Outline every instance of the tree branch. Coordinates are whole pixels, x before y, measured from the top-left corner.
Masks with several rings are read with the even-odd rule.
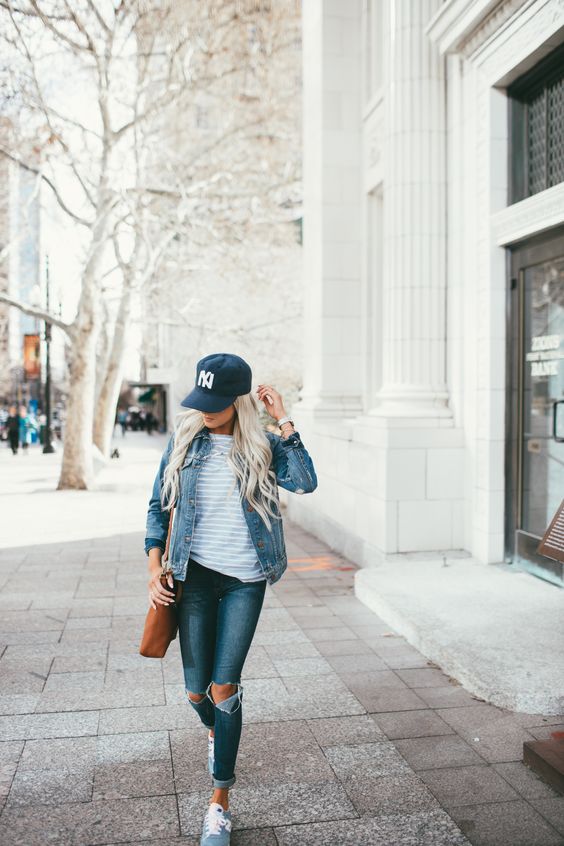
[[[24,303],[14,298],[3,292],[0,292],[0,302],[16,308],[23,313],[42,320],[50,324],[59,328],[63,331],[70,337],[71,334],[72,324],[67,323],[60,318],[41,308]]]

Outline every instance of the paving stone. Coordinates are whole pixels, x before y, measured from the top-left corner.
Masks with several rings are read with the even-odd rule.
[[[166,705],[105,709],[99,712],[99,735],[133,733],[145,731],[156,731],[164,729],[176,729],[193,726],[197,716],[193,709],[188,705]]]
[[[526,730],[514,722],[511,716],[507,716],[492,706],[484,705],[475,707],[452,709],[438,709],[437,713],[457,731],[481,756],[485,760],[491,763],[496,762],[521,761],[523,752],[523,741],[534,739]]]
[[[469,842],[443,810],[435,810],[418,813],[382,815],[357,819],[274,828],[279,846],[327,846],[332,843],[341,846],[400,846],[469,846]]]
[[[337,655],[327,656],[327,660],[333,669],[342,676],[351,673],[365,673],[375,671],[384,671],[389,669],[385,663],[380,657],[373,653],[367,654],[343,655]]]
[[[33,713],[39,700],[39,694],[24,694],[12,693],[14,694],[0,695],[0,715],[11,715]]]
[[[105,674],[102,669],[97,671],[55,673],[51,673],[45,682],[44,689],[45,692],[57,692],[71,690],[74,688],[83,688],[98,691],[103,687]]]
[[[321,748],[334,746],[370,743],[386,740],[385,736],[371,716],[363,714],[356,716],[311,719],[307,721],[308,726],[315,736]]]
[[[72,803],[55,806],[6,807],[0,819],[0,842],[16,846],[34,846],[51,842],[55,842],[69,846],[95,846],[112,842],[144,842],[151,838],[174,836],[180,834],[175,796],[160,796],[85,803]]]
[[[4,694],[10,695],[35,693],[40,694],[45,685],[46,673],[28,672],[23,670],[19,672],[4,672],[0,673],[0,688]]]
[[[428,669],[419,668],[421,669],[397,669],[397,675],[411,688],[415,688],[444,687],[448,682],[448,676],[438,669],[426,668]]]
[[[5,741],[0,743],[0,764],[6,764],[19,761],[24,748],[24,741]]]
[[[98,764],[135,763],[157,760],[170,760],[170,753],[169,736],[167,731],[146,731],[144,732],[98,736],[96,744],[96,759]]]
[[[56,805],[77,802],[89,802],[92,797],[92,783],[93,777],[92,770],[81,770],[58,766],[51,768],[28,770],[18,769],[13,780],[10,791],[7,797],[6,808],[13,806]]]
[[[564,836],[564,797],[560,796],[554,796],[550,798],[531,798],[531,803],[537,810],[560,834]]]
[[[480,756],[461,738],[455,734],[450,735],[401,739],[395,740],[395,746],[415,771],[426,769],[463,766],[482,763]]]
[[[97,710],[113,708],[120,709],[138,706],[164,705],[165,701],[162,683],[159,687],[140,687],[118,689],[107,686],[101,690],[92,690],[88,688],[73,687],[63,692],[55,691],[49,691],[42,693],[36,707],[36,713],[75,711],[80,710]]]
[[[251,651],[250,649],[245,661],[242,673],[242,680],[245,678],[266,678],[278,676],[277,670],[271,658],[268,654],[265,647],[256,647]]]
[[[520,793],[522,797],[528,800],[539,799],[550,799],[555,798],[559,795],[531,769],[521,762],[495,763],[492,768],[501,775]]]
[[[290,723],[266,723],[247,726],[242,736],[237,761],[236,772],[238,788],[268,786],[291,782],[314,783],[335,781],[335,775],[327,759],[315,741],[314,736],[307,723],[297,720]]]
[[[469,800],[475,803],[490,802],[502,802],[520,798],[517,792],[497,773],[486,765],[481,766],[468,766],[420,771],[419,775],[424,781],[443,807],[450,809],[459,805],[469,804]]]
[[[171,763],[163,760],[151,760],[138,763],[113,763],[96,767],[93,780],[92,797],[94,801],[149,796],[160,796],[174,793],[175,786]]]
[[[72,737],[35,740],[28,740],[21,755],[19,766],[19,772],[49,769],[59,767],[78,771],[87,769],[94,766],[96,758],[97,739],[93,737]]]
[[[274,667],[281,676],[305,676],[320,675],[326,673],[334,674],[333,667],[321,656],[289,659],[273,658]]]
[[[376,814],[411,813],[433,810],[440,807],[436,799],[425,784],[411,770],[403,773],[378,777],[369,776],[363,777],[359,774],[348,780],[344,783],[346,791],[359,814],[372,816]]]
[[[320,655],[320,649],[308,640],[303,642],[282,644],[272,644],[262,647],[271,659],[280,658],[288,659],[310,657],[316,657]]]
[[[316,641],[315,646],[320,653],[325,656],[333,656],[342,655],[346,656],[369,655],[373,655],[374,653],[370,646],[360,639],[353,640],[335,641]]]
[[[299,782],[289,784],[283,783],[269,786],[267,802],[263,788],[259,787],[243,787],[230,793],[230,808],[233,813],[233,830],[244,828],[267,827],[334,819],[355,818],[357,814],[343,787],[336,783],[318,783],[313,785]],[[177,794],[182,833],[188,835],[200,833],[203,818],[209,799],[209,790],[197,792]]]
[[[344,625],[343,621],[328,611],[325,615],[313,616],[308,616],[297,620],[300,626],[306,633],[311,629],[343,629]],[[347,625],[345,628],[349,628]]]
[[[344,745],[328,747],[324,750],[327,758],[339,779],[346,782],[352,779],[404,774],[410,771],[409,767],[392,743],[387,741],[350,745]]]
[[[94,616],[90,617],[84,616],[76,616],[67,620],[65,630],[89,629],[104,628],[111,626],[111,617],[105,616]]]
[[[324,603],[320,604],[320,600],[317,600],[317,605],[312,604],[303,606],[293,607],[290,609],[289,613],[301,626],[304,621],[315,620],[321,618],[328,618],[337,619],[330,609]]]
[[[342,680],[353,693],[357,694],[370,696],[375,691],[391,688],[408,690],[408,688],[404,681],[392,670],[384,669],[386,670],[369,670],[362,672],[349,672],[341,671],[339,674]]]
[[[479,700],[460,685],[449,684],[448,686],[440,687],[416,688],[416,694],[426,703],[429,708],[453,708],[466,707],[476,705]]]
[[[277,720],[290,720],[364,713],[365,709],[346,687],[336,674],[312,676],[287,676],[282,679],[251,679],[245,682],[244,691],[243,724]]]
[[[432,710],[409,711],[385,713],[378,713],[374,718],[376,722],[389,739],[424,737],[439,735],[453,734],[454,730]]]
[[[232,830],[231,846],[278,846],[278,842],[273,828],[268,828],[252,829],[248,829]]]
[[[348,627],[344,626],[338,626],[340,627],[329,628],[325,627],[313,628],[307,630],[307,636],[315,643],[323,641],[340,640],[357,640],[359,636]]]
[[[88,654],[87,655],[65,656],[56,656],[53,661],[51,669],[51,674],[56,674],[105,670],[106,664],[106,655]]]
[[[434,664],[424,656],[418,653],[411,651],[404,653],[403,650],[396,650],[395,652],[387,654],[385,660],[385,664],[391,669],[399,669],[425,668],[429,667],[436,668]]]
[[[273,631],[267,630],[256,631],[253,640],[254,644],[264,646],[274,644],[294,643],[301,642],[303,643],[308,641],[307,637],[301,629],[298,628],[294,629]]]
[[[523,800],[509,802],[467,805],[452,810],[451,815],[471,841],[474,846],[561,846],[562,838],[555,829]]]
[[[83,711],[48,714],[32,714],[17,716],[8,716],[0,717],[0,740],[74,736],[95,735],[98,729],[99,715],[97,711]]]
[[[393,688],[387,688],[358,691],[354,694],[368,712],[376,713],[382,712],[412,710],[421,709],[425,709],[426,706],[422,699],[413,691],[407,688]]]

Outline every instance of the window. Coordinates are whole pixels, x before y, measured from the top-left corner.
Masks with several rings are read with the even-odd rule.
[[[564,181],[564,46],[554,51],[530,71],[510,86],[508,93],[511,99],[511,193],[510,202],[516,202]]]

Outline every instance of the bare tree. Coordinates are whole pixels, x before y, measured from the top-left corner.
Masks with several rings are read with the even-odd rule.
[[[192,257],[207,255],[215,266],[244,253],[244,245],[265,237],[297,201],[299,169],[294,152],[288,155],[296,136],[285,130],[284,110],[289,104],[275,91],[287,91],[280,77],[295,46],[297,17],[294,3],[188,0],[174,4],[157,0],[18,0],[0,0],[0,32],[9,61],[1,79],[6,88],[17,91],[21,104],[18,131],[23,140],[17,151],[4,145],[0,153],[34,172],[45,196],[67,217],[69,234],[83,246],[77,311],[69,322],[0,293],[0,300],[39,316],[63,330],[68,338],[69,388],[63,458],[58,488],[87,488],[93,479],[92,440],[107,454],[119,388],[131,302],[145,286],[158,286],[161,262],[179,261],[179,268],[167,285],[169,292]],[[105,355],[97,358],[103,325]],[[107,278],[115,279],[107,297]]]

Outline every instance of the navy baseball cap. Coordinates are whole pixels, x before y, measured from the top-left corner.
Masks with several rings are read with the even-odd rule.
[[[206,356],[198,361],[196,368],[196,385],[181,403],[182,406],[210,413],[222,411],[232,404],[237,396],[250,393],[252,385],[252,372],[250,366],[239,356],[226,353],[217,353]]]

